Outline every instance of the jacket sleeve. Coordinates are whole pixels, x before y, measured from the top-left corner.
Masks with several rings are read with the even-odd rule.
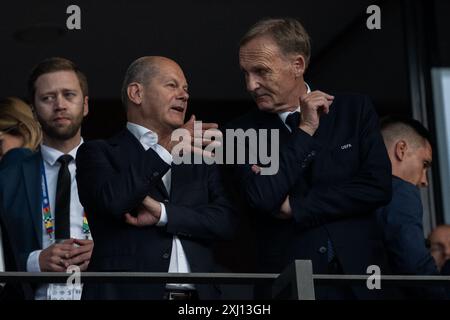
[[[297,195],[294,190],[290,195],[290,204],[296,221],[304,227],[312,227],[351,216],[363,214],[369,214],[379,207],[385,205],[390,201],[392,185],[391,180],[391,164],[379,128],[378,118],[368,98],[365,96],[360,118],[361,128],[359,133],[360,163],[359,170],[356,175],[341,183],[333,185],[315,186],[305,195]]]
[[[410,190],[414,188],[411,184],[411,189],[401,188],[396,189],[392,201],[387,207],[383,208],[383,216],[384,220],[383,227],[383,231],[385,236],[386,246],[390,254],[393,267],[395,272],[400,274],[423,275],[438,275],[439,273],[434,261],[425,244],[422,220],[422,205],[418,190]]]
[[[277,174],[269,175],[254,174],[251,169],[251,165],[245,164],[236,164],[233,168],[234,181],[238,181],[238,187],[251,208],[263,213],[270,214],[277,212],[291,189],[292,189],[299,178],[303,170],[308,164],[311,159],[311,156],[319,146],[310,135],[299,129],[290,136],[290,140],[279,149],[279,157]],[[250,146],[247,145],[245,150],[249,150]]]
[[[83,206],[87,209],[88,215],[90,211],[107,213],[120,219],[124,213],[129,212],[142,202],[149,190],[151,184],[156,183],[167,171],[170,167],[151,149],[147,150],[139,160],[138,162],[131,164],[124,170],[120,168],[118,163],[116,163],[107,143],[102,141],[85,142],[79,149],[76,157],[77,171],[76,176],[80,201]]]
[[[167,231],[175,235],[189,238],[210,239],[222,239],[227,240],[233,237],[237,222],[236,210],[232,205],[228,197],[228,193],[225,189],[221,173],[216,165],[212,165],[207,167],[208,173],[208,203],[196,206],[185,206],[169,203],[165,203],[168,218]]]
[[[434,260],[425,244],[422,219],[423,213],[419,190],[412,185],[401,188],[395,188],[392,202],[378,212],[378,217],[383,230],[385,244],[394,274],[411,275],[440,275]],[[445,287],[436,286],[428,287],[413,287],[405,290],[406,294],[411,295],[416,298],[439,299],[450,299]]]

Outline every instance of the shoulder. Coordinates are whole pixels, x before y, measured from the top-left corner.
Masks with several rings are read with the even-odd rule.
[[[127,130],[123,130],[112,137],[108,139],[102,139],[90,140],[83,143],[78,150],[77,155],[80,154],[84,154],[82,153],[97,151],[101,152],[102,150],[106,151],[111,148],[119,144],[124,143],[124,140],[127,136]]]
[[[421,206],[420,193],[418,187],[404,180],[397,177],[393,177],[392,186],[393,193],[392,196],[393,201],[399,204],[403,204],[405,206],[417,206],[419,203]]]
[[[367,112],[373,110],[373,104],[369,96],[361,94],[355,93],[341,93],[335,94],[335,98],[333,102],[332,107],[333,108],[340,112],[352,113],[356,111],[361,112]]]
[[[255,109],[246,113],[239,117],[234,119],[226,124],[223,129],[233,129],[240,128],[244,129],[253,128],[257,127],[259,123],[266,123],[273,120],[277,115],[261,111],[256,108]]]
[[[421,221],[422,217],[422,202],[421,202],[419,189],[415,186],[397,177],[392,177],[392,201],[382,210],[388,222],[393,223],[405,223],[409,221],[416,223]]]
[[[1,170],[11,165],[17,165],[23,160],[27,157],[33,154],[33,153],[30,149],[26,148],[14,148],[7,152],[2,158],[0,162],[0,170]]]

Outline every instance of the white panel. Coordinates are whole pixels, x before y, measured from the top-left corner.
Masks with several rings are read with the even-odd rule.
[[[434,68],[432,71],[433,97],[435,106],[434,107],[436,120],[437,140],[437,144],[439,152],[439,164],[444,210],[444,220],[448,225],[450,222],[450,68]]]

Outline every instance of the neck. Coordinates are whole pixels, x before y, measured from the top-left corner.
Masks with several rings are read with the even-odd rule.
[[[300,97],[304,96],[307,92],[307,88],[305,83],[303,79],[302,78],[298,80],[298,83],[292,91],[293,92],[295,93],[286,105],[278,107],[276,111],[279,113],[282,112],[291,112],[297,110],[297,109],[300,105]]]
[[[69,153],[72,150],[79,145],[81,141],[81,136],[79,132],[78,134],[73,137],[69,139],[64,140],[52,138],[44,134],[43,139],[43,144],[47,146],[55,149],[65,154]]]
[[[151,121],[147,121],[141,117],[137,117],[129,116],[128,119],[129,122],[142,126],[154,132],[158,135],[158,140],[165,139],[168,137],[170,140],[171,133],[172,135],[173,129],[171,128],[167,128],[157,124]]]

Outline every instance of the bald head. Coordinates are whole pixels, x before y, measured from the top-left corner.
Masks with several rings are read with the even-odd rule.
[[[168,58],[160,56],[145,56],[137,59],[131,63],[126,72],[123,83],[121,91],[121,96],[122,102],[125,108],[127,108],[129,103],[128,92],[128,86],[132,83],[139,83],[143,85],[147,85],[153,78],[159,74],[163,66],[171,65],[175,65],[179,67],[176,62]]]

